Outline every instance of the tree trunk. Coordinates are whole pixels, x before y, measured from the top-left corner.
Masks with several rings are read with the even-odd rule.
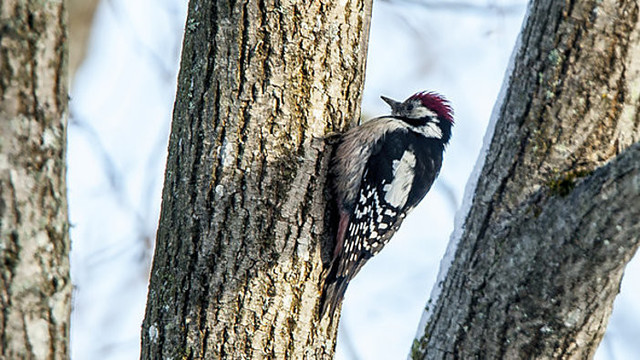
[[[370,0],[344,1],[239,2],[192,0],[189,8],[170,143],[161,214],[145,319],[142,332],[142,358],[275,358],[280,359],[329,358],[333,355],[337,321],[320,324],[317,317],[322,259],[328,261],[331,243],[329,222],[326,218],[325,176],[331,149],[322,138],[329,132],[341,129],[358,118],[368,37],[371,5]]]
[[[445,279],[438,284],[440,295],[428,311],[430,315],[412,350],[412,358],[419,359],[460,358],[464,359],[589,358],[593,356],[604,332],[625,266],[638,248],[640,234],[640,144],[630,145],[640,140],[640,27],[638,1],[589,0],[569,1],[538,0],[532,3],[520,40],[521,46],[515,55],[513,70],[507,84],[506,94],[496,115],[498,120],[452,262]]]
[[[0,257],[0,359],[64,359],[69,357],[68,343],[71,287],[68,258],[69,247],[65,173],[66,126],[68,93],[67,82],[66,12],[62,1],[5,1],[0,3],[0,17],[2,24],[0,31]]]

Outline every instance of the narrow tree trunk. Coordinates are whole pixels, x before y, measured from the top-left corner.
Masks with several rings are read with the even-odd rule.
[[[0,5],[0,17],[2,24],[0,31],[0,258],[0,359],[64,359],[69,357],[68,344],[71,285],[69,275],[68,253],[69,249],[65,173],[66,124],[67,112],[67,72],[66,17],[63,3],[58,1],[2,1]]]
[[[577,358],[584,359],[592,357],[604,333],[625,266],[639,246],[640,229],[640,145],[629,146],[640,139],[640,27],[638,2],[631,0],[620,1],[606,0],[565,1],[539,0],[532,3],[521,37],[521,47],[518,51],[493,136],[453,260],[437,300],[428,311],[431,315],[413,349],[413,359],[461,358],[466,359]]]
[[[322,256],[326,261],[330,251],[329,222],[325,222],[325,176],[331,151],[322,138],[329,132],[343,128],[358,118],[370,19],[370,0],[332,1],[238,2],[195,0],[190,2],[170,143],[161,215],[142,338],[142,358],[230,358],[274,358],[278,359],[329,358],[333,355],[337,321],[320,326],[317,313]]]

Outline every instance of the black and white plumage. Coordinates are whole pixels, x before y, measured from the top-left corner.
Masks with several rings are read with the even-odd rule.
[[[346,132],[336,150],[332,164],[334,188],[339,217],[335,248],[332,262],[326,275],[321,303],[321,316],[330,308],[332,315],[343,297],[349,282],[359,271],[368,259],[377,254],[387,243],[400,226],[407,213],[413,209],[425,196],[440,171],[444,149],[450,138],[453,121],[453,112],[446,99],[436,93],[420,92],[401,103],[382,96],[392,109],[391,115],[373,119]]]

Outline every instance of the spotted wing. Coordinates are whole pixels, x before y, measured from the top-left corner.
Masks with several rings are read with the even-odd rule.
[[[417,161],[413,143],[407,140],[407,133],[390,133],[385,140],[377,147],[367,163],[354,208],[347,226],[341,265],[339,272],[351,279],[359,270],[366,260],[378,253],[388,242],[402,222],[414,181]]]
[[[328,273],[321,309],[323,314],[329,309],[333,312],[346,290],[348,282],[356,275],[367,260],[379,252],[389,241],[400,226],[407,212],[417,204],[427,193],[439,171],[442,159],[442,145],[436,146],[436,142],[410,132],[392,132],[376,146],[366,166],[356,200],[346,228],[343,246],[333,261]]]

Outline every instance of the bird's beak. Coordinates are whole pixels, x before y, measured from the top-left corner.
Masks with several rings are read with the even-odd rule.
[[[395,112],[400,109],[399,108],[402,103],[389,98],[384,96],[381,96],[381,99],[387,103],[391,108],[392,112]]]

